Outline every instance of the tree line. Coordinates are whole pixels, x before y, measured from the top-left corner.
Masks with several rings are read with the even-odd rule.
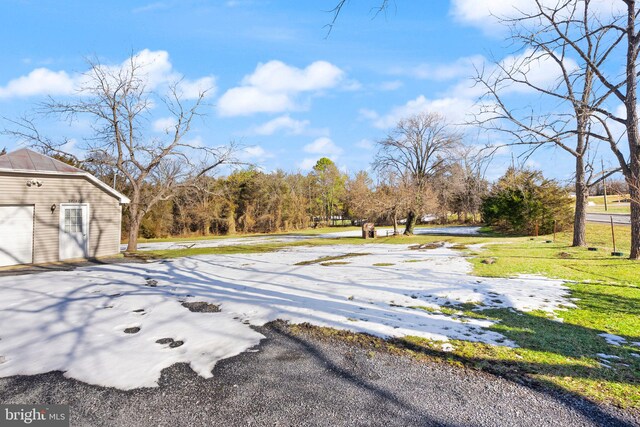
[[[411,234],[417,222],[428,219],[448,223],[453,215],[457,221],[478,222],[481,218],[480,212],[483,196],[487,193],[489,186],[470,150],[466,149],[455,134],[448,132],[445,120],[434,114],[424,113],[402,120],[388,137],[378,142],[379,150],[374,163],[375,177],[365,170],[350,174],[341,171],[333,161],[325,157],[319,159],[309,173],[278,171],[267,173],[254,167],[242,168],[222,177],[202,176],[179,188],[171,199],[155,204],[148,209],[140,224],[140,235],[145,238],[164,237],[172,235],[225,235],[239,233],[262,233],[288,231],[328,225],[359,225],[365,222],[394,225],[395,233],[400,234],[400,223],[404,224],[404,233]],[[419,154],[402,158],[405,163],[401,163],[396,149]],[[153,192],[153,184],[146,191]]]

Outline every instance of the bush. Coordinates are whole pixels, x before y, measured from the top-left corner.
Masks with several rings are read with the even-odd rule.
[[[503,231],[514,233],[533,235],[537,232],[541,234],[553,233],[555,221],[558,232],[572,225],[573,215],[572,200],[566,190],[561,187],[556,181],[545,179],[540,171],[528,170],[517,170],[511,167],[494,185],[489,195],[483,199],[482,208],[482,219],[488,225],[494,226]]]

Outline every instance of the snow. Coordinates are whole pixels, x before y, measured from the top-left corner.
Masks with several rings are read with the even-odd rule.
[[[361,230],[350,230],[346,231],[327,233],[316,235],[311,234],[307,235],[286,234],[280,235],[271,235],[231,238],[218,238],[187,241],[153,242],[138,244],[138,250],[143,251],[214,247],[221,247],[243,245],[265,244],[272,243],[292,243],[310,239],[323,238],[330,238],[357,237],[361,236]],[[418,235],[445,235],[474,236],[480,234],[480,227],[470,226],[456,226],[452,227],[417,227],[413,232]],[[386,227],[387,228],[377,228],[379,236],[391,235],[394,229]],[[126,250],[126,245],[121,245],[121,251]]]
[[[607,333],[602,333],[598,335],[604,338],[607,343],[608,344],[616,346],[619,346],[628,342],[625,338],[615,335]]]
[[[450,227],[418,227],[414,229],[414,235],[441,235],[474,236],[480,234],[481,227],[473,226],[454,226]],[[361,236],[361,230],[350,230],[348,231],[328,233],[318,236],[324,238],[355,237]],[[394,229],[386,227],[384,228],[376,228],[379,236],[392,235]],[[399,232],[402,232],[402,227]]]
[[[622,359],[618,356],[605,354],[603,353],[598,353],[596,354],[599,358],[607,360],[619,360]]]
[[[563,306],[572,306],[562,282],[535,276],[524,276],[508,279],[474,277],[470,275],[471,265],[456,251],[446,247],[425,251],[411,250],[405,245],[366,244],[286,248],[278,252],[255,254],[209,255],[149,263],[101,265],[62,271],[0,278],[0,377],[22,374],[27,375],[59,370],[66,376],[93,384],[124,389],[156,386],[162,369],[179,362],[188,363],[201,377],[210,377],[217,361],[236,355],[257,345],[264,336],[249,327],[278,319],[299,323],[305,322],[384,337],[418,336],[442,342],[446,351],[449,338],[509,346],[516,346],[500,334],[487,328],[493,325],[492,321],[442,313],[439,308],[447,303],[477,302],[487,307],[510,307],[519,310],[543,310],[551,313]],[[343,259],[346,265],[323,266],[319,264],[299,266],[297,262],[349,253],[367,253],[362,256]],[[180,304],[185,301],[202,301],[220,305],[221,313],[193,313]],[[162,337],[185,342],[179,347],[156,343]],[[134,327],[140,328],[140,332],[128,334],[123,330]],[[373,265],[381,262],[394,264],[383,267]]]
[[[441,345],[441,350],[444,352],[450,352],[454,351],[454,346],[449,343],[446,342]]]

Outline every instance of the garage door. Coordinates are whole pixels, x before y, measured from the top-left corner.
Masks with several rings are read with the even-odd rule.
[[[27,264],[32,262],[33,246],[33,206],[0,206],[0,266],[6,266],[20,264]]]

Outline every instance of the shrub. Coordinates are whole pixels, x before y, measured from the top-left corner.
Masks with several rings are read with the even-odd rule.
[[[505,174],[494,185],[489,195],[483,199],[482,208],[482,216],[485,223],[507,232],[532,235],[536,233],[545,234],[553,232],[555,222],[558,231],[565,229],[572,224],[573,214],[572,201],[567,192],[556,181],[545,179],[540,171],[530,170],[517,170],[510,167]]]

